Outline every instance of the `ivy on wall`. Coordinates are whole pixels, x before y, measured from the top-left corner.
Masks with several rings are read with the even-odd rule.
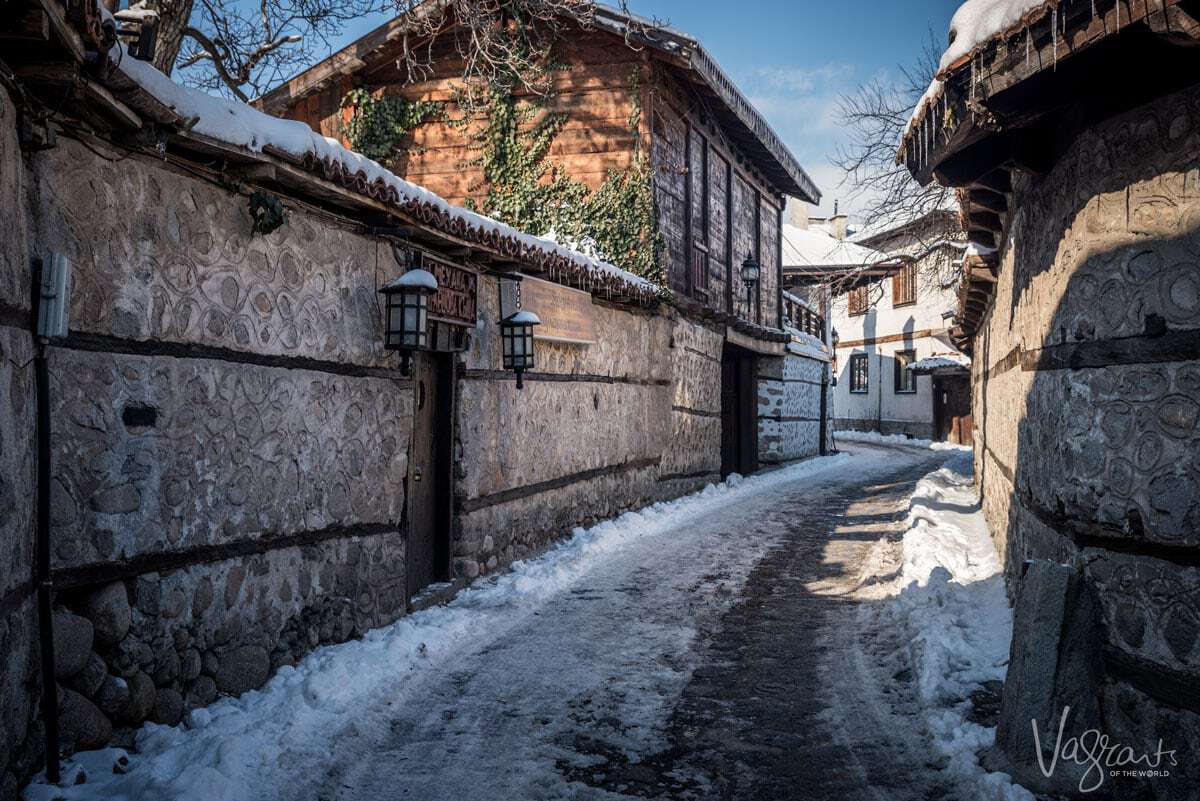
[[[630,88],[635,103],[628,122],[635,139],[634,163],[626,170],[612,170],[593,192],[585,184],[557,171],[548,158],[551,146],[568,120],[564,113],[541,114],[544,101],[517,100],[508,88],[497,84],[489,89],[481,109],[475,101],[459,103],[481,111],[474,116],[483,123],[472,133],[481,154],[467,165],[481,169],[481,189],[487,189],[480,205],[468,199],[467,206],[525,232],[541,235],[553,233],[556,239],[661,285],[665,282],[660,260],[666,244],[659,230],[650,163],[640,147],[640,110],[635,72]],[[353,115],[344,127],[352,148],[381,163],[389,162],[406,133],[433,117],[456,127],[471,126],[470,117],[450,122],[440,104],[427,101],[413,102],[400,97],[376,98],[361,88],[347,94],[341,106],[353,108]]]
[[[658,284],[663,284],[661,257],[666,244],[660,232],[649,161],[635,143],[634,163],[626,170],[610,170],[602,184],[593,191],[583,183],[558,172],[548,160],[550,146],[567,121],[566,114],[549,114],[531,125],[541,109],[541,103],[519,101],[504,90],[491,91],[483,128],[476,136],[483,152],[472,164],[481,168],[486,194],[480,211],[519,229],[541,235],[553,232],[558,241],[570,244]],[[636,103],[637,92],[633,84],[635,106],[629,121],[636,143],[641,112]]]
[[[393,156],[406,134],[429,119],[438,117],[443,113],[441,104],[434,101],[412,101],[399,96],[388,96],[377,98],[365,89],[359,88],[350,91],[342,100],[341,108],[352,108],[352,115],[344,125],[343,130],[352,148],[371,159],[386,164]]]

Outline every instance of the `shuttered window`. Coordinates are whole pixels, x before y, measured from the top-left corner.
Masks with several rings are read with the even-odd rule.
[[[848,297],[850,315],[860,315],[865,313],[869,307],[868,290],[866,286],[850,289]]]
[[[893,276],[892,281],[893,287],[893,307],[898,307],[913,304],[917,301],[917,272],[915,264],[909,264]]]

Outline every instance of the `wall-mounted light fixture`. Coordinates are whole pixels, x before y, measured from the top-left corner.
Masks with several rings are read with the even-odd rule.
[[[503,369],[515,371],[518,391],[523,388],[523,373],[528,370],[532,370],[535,365],[533,331],[534,327],[541,324],[540,318],[531,311],[520,309],[500,322],[503,350]]]
[[[385,349],[399,351],[402,356],[402,371],[407,373],[412,352],[426,347],[428,339],[427,329],[428,297],[438,290],[438,284],[434,275],[423,269],[415,268],[409,270],[379,290],[385,299]]]
[[[741,267],[740,272],[741,278],[746,287],[747,295],[747,315],[749,318],[753,305],[753,296],[754,288],[760,279],[761,269],[759,264],[752,254],[748,254]]]

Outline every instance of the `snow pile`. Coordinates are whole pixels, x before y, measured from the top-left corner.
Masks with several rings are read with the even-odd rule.
[[[934,442],[928,439],[914,438],[899,434],[883,434],[873,431],[838,431],[834,433],[835,441],[880,445],[900,445],[918,448],[926,448],[934,450],[958,450],[971,452],[970,446],[941,442]]]
[[[520,241],[523,245],[558,254],[595,271],[612,274],[636,286],[651,286],[646,280],[605,261],[584,255],[550,240],[526,234],[498,221],[449,203],[435,193],[397,176],[378,163],[342,146],[337,140],[320,135],[303,122],[270,116],[244,103],[211,95],[179,85],[149,63],[135,59],[124,51],[124,45],[119,43],[113,48],[112,59],[126,76],[190,124],[190,130],[229,145],[260,153],[268,147],[302,158],[308,155],[340,164],[350,174],[362,172],[370,184],[379,181],[394,189],[402,199],[431,205],[483,232],[494,232]]]
[[[502,633],[525,615],[546,613],[549,599],[570,591],[583,577],[650,536],[677,537],[680,531],[695,529],[736,502],[774,491],[786,484],[836,470],[861,471],[878,462],[878,454],[840,455],[811,460],[747,479],[738,475],[679,500],[657,504],[573,533],[572,537],[536,559],[514,563],[510,571],[475,584],[446,606],[421,611],[350,642],[318,649],[294,667],[282,667],[261,689],[190,712],[183,724],[173,727],[148,723],[136,733],[137,754],[114,748],[76,754],[64,764],[63,786],[46,785],[42,774],[25,790],[25,801],[100,799],[111,801],[262,801],[262,788],[286,788],[301,780],[300,773],[327,767],[332,743],[355,734],[373,703],[405,704],[407,691],[423,677],[448,673],[460,653]],[[130,764],[113,771],[124,756]],[[86,781],[73,784],[82,769]]]
[[[964,452],[950,455],[943,467],[920,481],[913,496],[902,543],[902,564],[893,588],[895,594],[872,613],[882,616],[882,624],[899,627],[906,632],[908,660],[913,669],[924,722],[947,771],[971,798],[1004,801],[1033,801],[1034,797],[1004,774],[985,772],[978,762],[977,752],[994,744],[995,731],[968,720],[970,694],[985,682],[1004,680],[1012,632],[1012,620],[1001,573],[1002,567],[979,506],[973,483],[971,456]]]

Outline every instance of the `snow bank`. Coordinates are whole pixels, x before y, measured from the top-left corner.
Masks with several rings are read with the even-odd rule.
[[[673,536],[681,528],[695,526],[735,501],[778,490],[781,485],[835,470],[858,470],[879,460],[877,454],[840,455],[811,460],[753,477],[732,476],[726,482],[671,502],[660,503],[572,533],[572,537],[536,559],[513,563],[511,570],[474,585],[446,606],[421,611],[350,642],[318,649],[294,667],[282,667],[261,689],[190,712],[183,724],[173,727],[147,723],[136,734],[137,754],[114,748],[77,754],[65,762],[63,786],[46,785],[43,773],[24,792],[25,801],[100,799],[119,801],[260,801],[259,787],[285,788],[296,780],[297,766],[323,765],[329,758],[329,744],[341,732],[356,726],[365,709],[384,699],[393,704],[405,704],[405,692],[424,671],[444,671],[456,654],[509,625],[516,616],[541,612],[550,597],[569,591],[583,576],[642,538],[657,535]],[[129,764],[113,772],[123,757]],[[82,771],[84,782],[73,784]]]
[[[893,588],[895,594],[874,611],[885,625],[900,627],[907,632],[909,662],[913,668],[924,721],[937,751],[947,764],[944,769],[970,798],[1000,801],[1032,801],[1035,797],[1004,774],[986,772],[978,763],[977,751],[994,745],[995,730],[967,720],[970,693],[986,682],[1004,680],[1012,632],[1012,620],[1001,573],[1002,567],[979,506],[973,483],[971,456],[964,452],[950,455],[944,467],[920,480],[913,495],[902,545],[902,566]]]
[[[912,438],[897,434],[887,435],[871,431],[835,431],[834,436],[835,441],[854,442],[866,444],[897,445],[920,448],[928,448],[934,450],[958,450],[970,452],[970,446],[941,442],[934,442],[928,439]]]

